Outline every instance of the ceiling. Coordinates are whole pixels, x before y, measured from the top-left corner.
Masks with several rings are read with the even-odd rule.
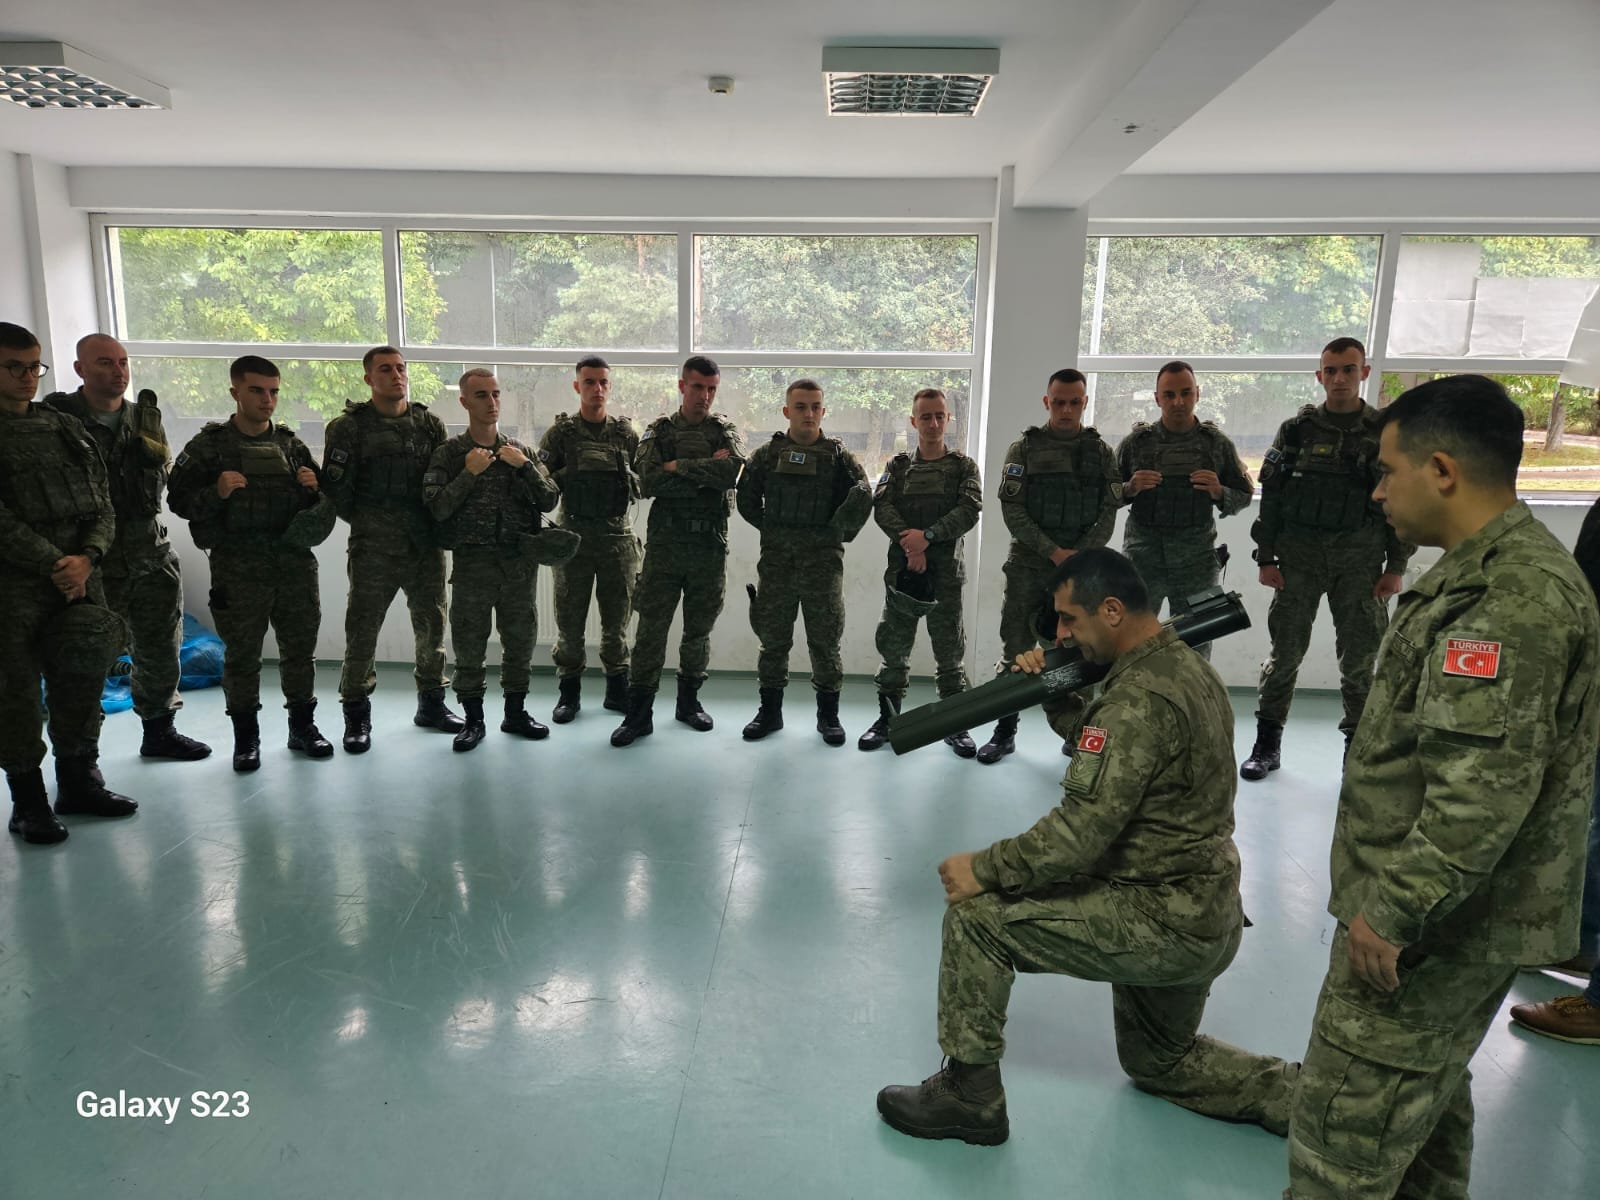
[[[277,0],[168,0],[137,6],[118,0],[7,0],[0,40],[56,39],[122,65],[172,89],[172,112],[31,111],[0,103],[0,148],[73,165],[255,166],[721,175],[922,177],[993,176],[1006,164],[1018,164],[1019,200],[1079,204],[1119,173],[1600,171],[1600,4],[1593,0],[1519,0],[1513,20],[1496,0],[860,0],[461,0],[441,4],[410,0]],[[858,42],[999,45],[1001,71],[976,120],[852,119],[826,116],[819,64],[824,43]],[[735,77],[732,96],[711,95],[705,82],[712,73]]]

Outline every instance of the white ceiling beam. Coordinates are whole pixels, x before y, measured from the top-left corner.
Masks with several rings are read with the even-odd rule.
[[[1104,42],[1076,58],[1068,54],[1060,64],[1067,94],[1017,164],[1017,204],[1032,207],[1079,207],[1321,12],[1332,0],[1137,0]],[[1318,64],[1307,63],[1308,86],[1334,86],[1332,73],[1317,74]]]

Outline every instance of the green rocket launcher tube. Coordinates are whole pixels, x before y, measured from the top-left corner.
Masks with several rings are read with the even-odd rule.
[[[983,685],[903,713],[890,720],[888,740],[897,756],[927,746],[954,732],[987,724],[1006,714],[1027,709],[1061,693],[1084,689],[1102,680],[1111,667],[1084,662],[1078,646],[1054,647],[1046,651],[1042,673],[1008,672]],[[1190,598],[1190,609],[1165,622],[1192,648],[1250,627],[1249,618],[1238,592],[1224,593],[1219,586]]]

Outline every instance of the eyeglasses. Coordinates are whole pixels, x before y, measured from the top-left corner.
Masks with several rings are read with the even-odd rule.
[[[49,372],[49,365],[41,362],[29,363],[14,362],[12,363],[0,364],[15,378],[20,380],[29,376],[41,378]]]

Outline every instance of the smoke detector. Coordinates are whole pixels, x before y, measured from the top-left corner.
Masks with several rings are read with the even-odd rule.
[[[29,108],[151,108],[170,109],[172,97],[168,89],[61,42],[4,42],[0,44],[0,97]]]
[[[847,116],[923,116],[974,117],[1000,65],[998,48],[831,46],[823,49],[822,66],[830,115]]]

